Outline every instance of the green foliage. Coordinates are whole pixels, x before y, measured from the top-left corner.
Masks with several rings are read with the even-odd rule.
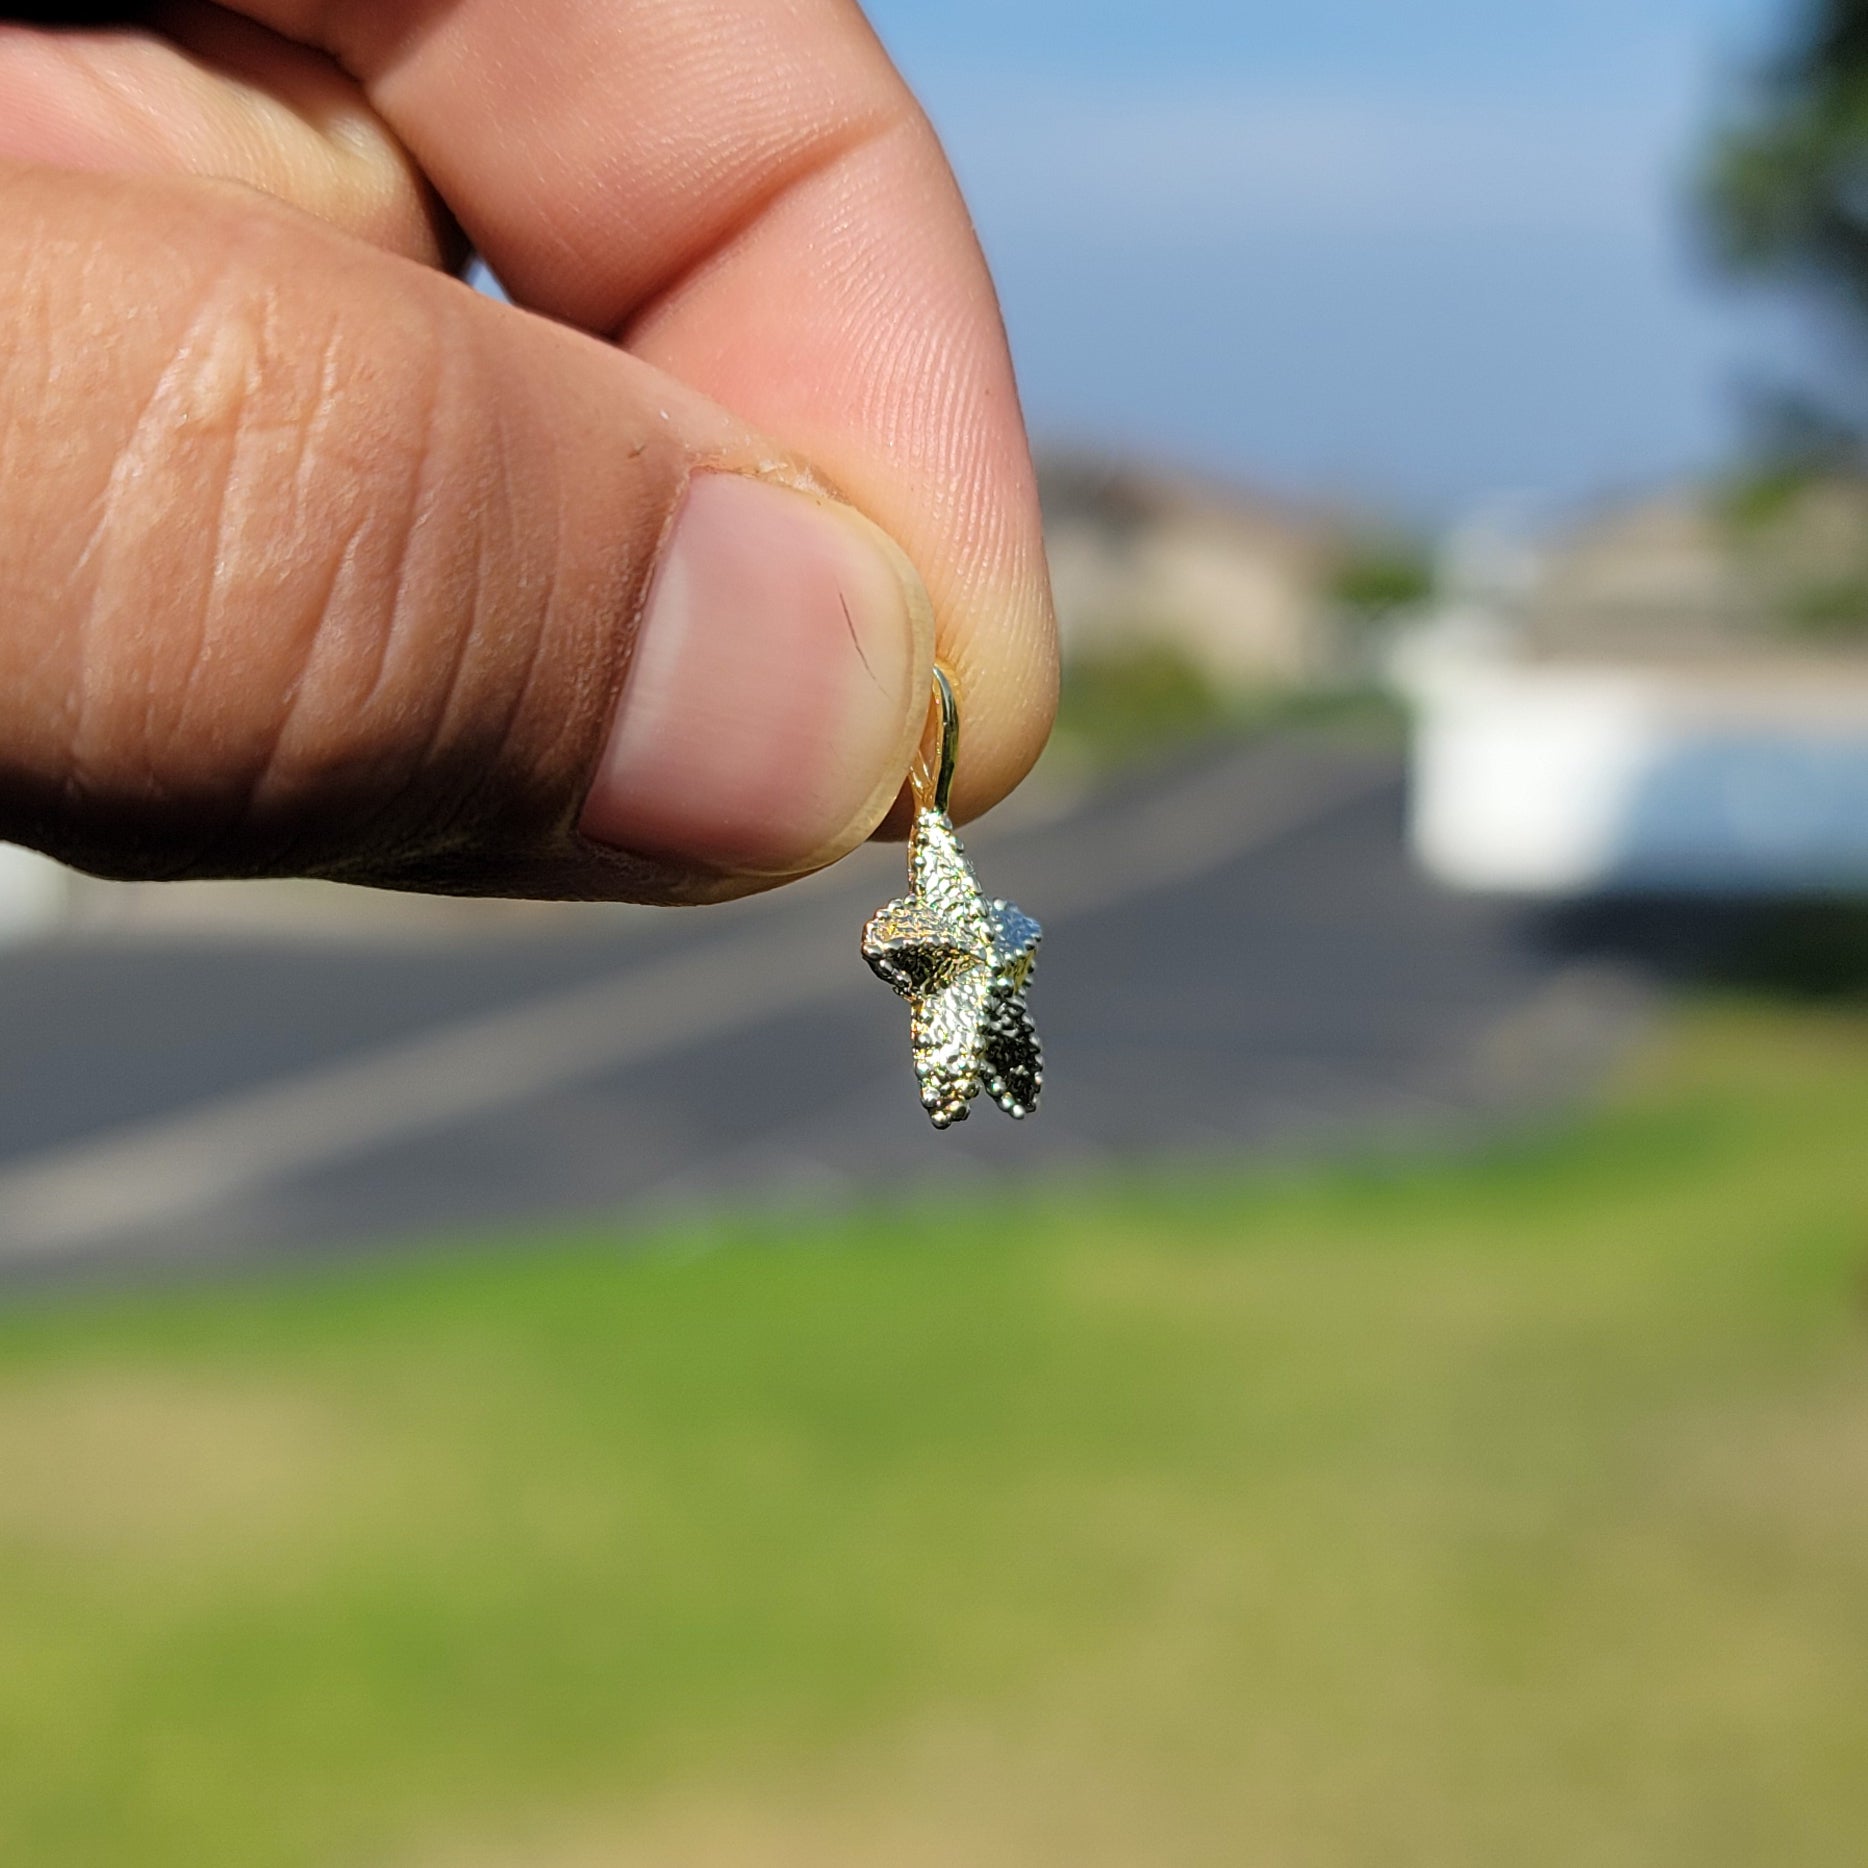
[[[1711,155],[1706,180],[1706,202],[1722,258],[1739,272],[1801,280],[1838,297],[1860,317],[1868,313],[1868,0],[1820,0],[1798,11],[1798,26],[1789,45],[1757,82],[1742,114],[1720,137]]]
[[[1169,642],[1143,640],[1130,647],[1067,659],[1063,672],[1057,728],[1060,738],[1099,764],[1121,763],[1146,754],[1215,736],[1235,720],[1238,708],[1188,655]]]
[[[1736,571],[1748,588],[1764,619],[1780,634],[1819,648],[1847,647],[1868,640],[1868,484],[1858,472],[1842,473],[1781,455],[1762,459],[1713,491],[1714,511],[1724,527]]]
[[[1312,1864],[1855,1868],[1868,1827],[1868,1497],[1857,1478],[1868,1431],[1860,1294],[1868,1221],[1868,1025],[1738,1008],[1703,1015],[1604,1113],[1568,1136],[1465,1160],[1280,1176],[1083,1181],[1041,1196],[972,1191],[867,1212],[544,1242],[232,1286],[12,1305],[0,1325],[0,1860],[47,1868],[577,1868],[597,1862],[824,1863]]]
[[[1362,685],[1311,686],[1273,685],[1238,693],[1225,691],[1177,646],[1145,639],[1128,648],[1069,658],[1064,668],[1056,733],[1057,750],[1064,758],[1106,770],[1164,758],[1193,747],[1275,731],[1318,732],[1389,743],[1398,741],[1406,727],[1402,705],[1384,688]]]
[[[1815,472],[1806,461],[1795,456],[1773,454],[1748,463],[1712,489],[1713,509],[1726,527],[1741,539],[1757,538],[1793,516],[1797,506],[1815,484]]]
[[[1329,595],[1335,606],[1357,620],[1378,623],[1430,599],[1434,588],[1434,571],[1431,552],[1423,542],[1399,534],[1354,539],[1339,559],[1330,578]]]
[[[1868,336],[1868,0],[1812,0],[1794,9],[1794,24],[1780,55],[1755,77],[1738,108],[1707,150],[1702,181],[1702,208],[1716,256],[1734,276],[1788,287],[1835,319],[1857,342],[1819,372],[1815,383],[1767,394],[1750,410],[1758,446],[1768,460],[1806,463],[1827,471],[1858,471],[1868,455],[1868,398],[1861,379],[1861,339]]]
[[[1803,583],[1789,592],[1784,619],[1793,633],[1818,642],[1842,642],[1868,639],[1868,575],[1855,575]]]

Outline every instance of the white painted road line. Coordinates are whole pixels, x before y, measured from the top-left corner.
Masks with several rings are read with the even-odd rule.
[[[0,1261],[24,1262],[86,1249],[135,1230],[173,1224],[282,1180],[505,1108],[590,1078],[644,1064],[869,985],[852,959],[852,906],[842,890],[723,938],[602,980],[41,1154],[0,1172]],[[1021,862],[1014,884],[1053,923],[1209,872],[1391,782],[1388,770],[1284,760],[1260,753],[1240,757],[1110,821],[1077,818],[1078,834]]]
[[[1394,783],[1392,765],[1317,758],[1275,758],[1262,752],[1231,760],[1155,799],[1133,807],[1105,823],[1092,812],[1077,820],[1078,836],[1020,861],[1015,890],[1039,905],[1032,911],[1048,922],[1113,906],[1144,893],[1192,881]]]

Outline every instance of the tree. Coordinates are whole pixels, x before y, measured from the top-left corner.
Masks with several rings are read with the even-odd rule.
[[[1868,475],[1868,0],[1800,0],[1781,49],[1758,70],[1709,150],[1703,200],[1717,255],[1733,275],[1787,287],[1821,314],[1833,343],[1827,355],[1812,355],[1799,384],[1752,394],[1752,453],[1728,485],[1720,510],[1738,566],[1779,630],[1813,641],[1868,640],[1868,530],[1862,522]]]
[[[1832,333],[1844,339],[1843,368],[1818,371],[1820,387],[1776,388],[1754,398],[1754,426],[1764,459],[1790,469],[1847,466],[1859,470],[1868,455],[1868,193],[1868,0],[1801,0],[1782,48],[1756,73],[1728,124],[1714,137],[1704,176],[1704,203],[1717,257],[1735,277],[1785,285],[1824,315]]]
[[[1736,118],[1715,141],[1707,174],[1707,204],[1720,258],[1737,274],[1780,279],[1816,293],[1868,331],[1868,0],[1806,0],[1785,48],[1759,72]]]

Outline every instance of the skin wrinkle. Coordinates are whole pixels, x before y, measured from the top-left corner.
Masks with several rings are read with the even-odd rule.
[[[338,551],[331,557],[329,574],[312,600],[314,620],[296,670],[289,679],[282,698],[282,716],[275,745],[284,738],[313,661],[323,621],[333,611],[358,556],[370,515],[359,510],[346,525]],[[319,350],[319,380],[293,477],[291,509],[296,515],[305,511],[310,501],[314,463],[321,461],[324,432],[331,426],[336,401],[337,369],[340,345],[337,319],[332,319]],[[260,788],[256,785],[253,796],[256,802]]]
[[[138,457],[138,444],[147,423],[171,388],[172,379],[182,366],[193,338],[207,321],[235,270],[230,257],[221,270],[206,281],[201,304],[191,317],[175,344],[175,356],[155,377],[151,387],[131,417],[129,437],[115,453],[104,487],[100,491],[98,516],[74,563],[74,572],[88,571],[109,530],[108,503],[113,491]],[[47,340],[55,357],[59,346],[49,335]]]
[[[479,778],[462,795],[451,817],[457,822],[474,823],[494,772],[506,764],[521,722],[526,718],[537,677],[552,643],[550,621],[554,611],[558,586],[563,521],[551,501],[545,508],[552,513],[553,534],[536,595],[528,597],[527,609],[532,619],[527,645],[513,693],[493,733],[494,755],[483,764]],[[496,393],[492,399],[494,456],[499,468],[500,506],[509,533],[520,507],[511,471],[512,443],[510,412],[505,395]],[[543,457],[552,464],[554,485],[557,480],[555,448]]]
[[[242,825],[251,833],[263,829],[269,783],[283,767],[285,743],[294,725],[319,647],[328,640],[328,623],[350,599],[349,590],[367,535],[375,522],[373,513],[360,509],[347,521],[339,549],[330,556],[330,574],[312,601],[313,620],[305,635],[305,642],[298,666],[284,692],[277,729],[260,774],[248,794]],[[284,846],[285,861],[292,861],[290,843]]]
[[[554,432],[540,462],[549,477],[543,501],[551,532],[535,656],[527,667],[521,701],[520,718],[531,708],[542,670],[548,666],[547,649],[559,649],[556,665],[569,667],[581,698],[608,672],[578,653],[575,629],[567,619],[562,595],[567,556],[562,495],[566,463],[562,439]],[[567,761],[576,750],[571,738],[582,709],[554,709],[551,757]],[[617,666],[626,670],[634,639],[633,626],[611,630],[617,645]],[[561,827],[568,833],[589,785],[587,779],[564,801]],[[606,602],[598,614],[607,619],[613,617],[614,605]],[[646,451],[646,442],[638,442],[631,457],[639,460]]]
[[[332,601],[317,614],[268,754],[249,792],[246,819],[249,825],[276,825],[304,815],[303,802],[315,798],[331,772],[381,764],[380,753],[370,750],[383,736],[369,730],[373,717],[384,710],[380,703],[395,635],[403,617],[440,392],[427,369],[419,402],[422,412],[422,434],[407,457],[415,473],[401,476],[405,517],[388,528],[396,546],[386,589],[372,595],[370,605],[382,618],[374,627],[358,627],[359,612],[341,574],[344,558],[354,558],[365,535],[383,531],[381,458],[348,469],[365,477],[366,488],[330,586]],[[344,322],[337,318],[325,353],[341,361],[321,372],[332,384],[328,409],[334,429],[344,430],[344,402],[359,392],[343,383]],[[360,699],[349,700],[331,691],[345,672],[357,671],[360,648],[370,656],[366,687]],[[377,817],[394,809],[417,761],[401,759],[400,783],[385,786]],[[301,518],[314,503],[315,477],[295,484]],[[326,459],[322,473],[344,475],[346,465]]]
[[[550,709],[552,747],[575,746],[577,770],[586,775],[601,754],[607,707],[599,711],[591,702],[608,698],[626,657],[616,631],[601,624],[623,610],[634,616],[646,598],[657,549],[606,562],[609,569],[628,580],[621,598],[598,591],[579,597],[573,613],[586,627],[565,633],[589,639],[559,646],[557,676],[571,688],[563,704]],[[549,800],[549,815],[520,816],[518,826],[536,838],[542,826],[556,836],[564,852],[547,860],[546,892],[606,896],[619,891],[665,899],[720,892],[718,885],[623,853],[582,844],[573,823],[588,777]],[[389,886],[452,890],[462,885],[448,867],[448,846],[426,835],[418,842],[398,845],[396,871],[373,867],[369,878]],[[622,451],[624,458],[651,459],[666,454],[668,465],[642,483],[655,489],[661,536],[672,521],[682,477],[669,470],[688,458],[667,433],[652,429],[651,438]],[[487,795],[492,771],[486,754],[473,760],[471,785],[477,795]],[[575,859],[591,870],[580,888],[569,889],[566,864]],[[539,622],[537,671],[552,665],[542,633],[549,618]],[[559,552],[541,589],[555,593],[561,588]],[[355,872],[355,865],[342,857],[318,872],[337,875]],[[537,732],[538,719],[527,720],[515,709],[514,731]],[[527,852],[514,849],[515,879],[523,885]],[[553,450],[566,445],[555,423],[551,432]],[[553,509],[554,532],[563,524],[561,501]],[[612,437],[604,434],[599,442],[616,456]],[[461,356],[471,356],[471,346],[462,345]]]
[[[794,53],[790,34],[750,33],[759,9],[739,5],[674,9],[661,0],[637,0],[614,16],[629,15],[627,59],[602,39],[557,56],[545,51],[520,63],[514,78],[530,82],[502,92],[507,108],[553,122],[552,141],[574,154],[532,166],[530,184],[499,192],[496,213],[523,217],[527,246],[548,242],[565,266],[509,268],[504,277],[520,298],[590,331],[614,331],[639,306],[689,272],[743,220],[747,191],[762,195],[819,159],[816,152],[911,108],[870,39],[868,58],[839,53],[834,68],[840,92],[813,59]],[[443,71],[457,71],[464,89],[487,90],[487,72],[437,31],[424,49],[403,43],[389,64],[358,67],[373,97],[451,194],[474,193],[423,110],[403,109],[404,94],[429,91]],[[592,68],[625,61],[634,91],[645,99],[680,94],[685,105],[646,147],[640,139],[609,160],[614,94],[589,82]],[[621,220],[598,249],[577,226],[598,211]],[[489,225],[484,210],[469,231],[508,242],[510,227]],[[639,216],[660,201],[678,199],[685,211]],[[666,23],[679,12],[683,24],[676,38]],[[480,10],[467,5],[441,11],[468,16]],[[268,15],[289,17],[293,9],[274,5]],[[540,212],[534,194],[557,204]]]
[[[825,185],[847,183],[865,157],[874,155],[897,136],[910,137],[927,128],[923,119],[905,109],[878,115],[861,133],[830,141],[817,160],[800,163],[725,224],[717,238],[631,310],[615,329],[615,342],[635,349],[643,336],[670,322],[685,301],[703,294],[711,280],[730,271],[751,244],[762,237],[776,217],[794,201]],[[823,227],[816,243],[820,256],[835,251],[834,227]]]
[[[395,528],[396,548],[387,602],[378,605],[382,620],[372,635],[375,646],[370,684],[360,704],[341,711],[349,726],[410,711],[394,690],[399,647],[422,628],[416,596],[432,600],[416,561],[426,543],[424,532],[434,509],[435,459],[441,395],[438,379],[441,364],[438,356],[422,397],[422,434],[414,456],[416,471],[407,493],[406,516]],[[434,668],[444,683],[441,698],[428,704],[421,736],[394,759],[394,782],[383,784],[375,808],[352,816],[353,836],[368,845],[406,803],[405,791],[417,778],[433,753],[440,724],[467,652],[468,632],[456,626],[446,637],[445,662]],[[284,793],[312,791],[334,766],[347,771],[354,759],[333,759],[328,727],[320,722],[309,742],[325,755],[314,762],[296,755],[297,773]],[[426,651],[432,666],[441,660],[432,648]],[[381,764],[372,752],[361,763]],[[341,668],[345,650],[334,651]]]
[[[509,778],[513,749],[530,722],[524,707],[546,657],[550,607],[559,586],[558,553],[547,557],[542,577],[528,578],[521,567],[533,557],[532,527],[518,525],[518,498],[509,472],[511,404],[500,385],[482,397],[459,398],[462,405],[488,410],[495,434],[481,421],[473,437],[476,452],[491,463],[497,491],[490,480],[472,504],[484,517],[475,534],[479,573],[474,580],[475,613],[440,716],[430,734],[425,757],[443,770],[460,764],[461,754],[480,746],[465,788],[452,788],[445,815],[427,824],[420,848],[426,852],[466,846],[480,826],[476,818],[489,786],[504,765]],[[502,673],[503,655],[492,654],[492,671],[509,693],[495,726],[480,720],[487,690],[476,665],[492,645],[497,648],[522,634],[527,638],[523,662],[508,674]],[[507,593],[506,616],[494,616],[483,606],[496,581],[483,573],[486,566],[503,562],[521,571]],[[460,367],[477,366],[486,382],[497,383],[468,339],[448,346],[448,354]],[[504,536],[489,557],[493,514]],[[471,700],[464,712],[452,703],[464,692]],[[561,535],[561,514],[553,513],[554,540]],[[525,619],[518,627],[509,620],[515,608]],[[462,726],[482,730],[463,733]]]
[[[154,284],[135,296],[166,323],[201,244],[245,220],[268,226],[250,254],[282,282],[312,423],[242,451],[241,474],[273,473],[300,516],[282,519],[277,600],[266,593],[258,482],[199,490],[202,530],[224,538],[208,650],[187,664],[187,715],[214,744],[169,744],[182,803],[194,779],[239,794],[225,766],[275,708],[291,722],[271,743],[255,822],[225,846],[228,867],[277,869],[285,836],[301,856],[395,883],[444,869],[452,885],[603,893],[722,894],[751,880],[675,875],[582,845],[575,824],[625,674],[661,535],[689,472],[714,466],[832,487],[895,534],[938,592],[942,653],[968,671],[970,758],[959,809],[979,808],[1029,758],[1045,673],[1043,604],[1009,378],[1003,382],[991,296],[936,143],[854,7],[840,0],[439,1],[416,11],[401,0],[259,1],[272,23],[337,47],[384,121],[500,244],[487,257],[553,320],[572,324],[605,295],[655,370],[601,370],[520,311],[460,317],[513,401],[430,417],[414,489],[396,461],[420,413],[393,420],[407,390],[405,307],[441,315],[433,287],[295,226],[240,189],[141,176],[120,190],[122,237],[77,186],[41,191],[49,228],[68,227],[102,294],[119,304],[94,256],[132,253]],[[350,146],[298,147],[301,88],[258,42],[224,74],[149,55],[152,40],[117,71],[168,85],[149,112],[182,167],[264,172],[297,205],[375,235],[391,170],[350,169]],[[391,355],[356,360],[332,410],[328,304],[354,264],[361,306],[389,316]],[[124,837],[173,837],[132,788],[54,831],[53,843],[113,866]],[[122,409],[148,392],[134,318],[91,349],[127,358],[122,395],[68,338],[50,353],[95,408]],[[130,683],[186,643],[188,616],[135,618],[127,601],[115,621]],[[149,577],[194,563],[190,486],[148,508],[176,536],[151,548]],[[0,759],[0,786],[35,823],[44,804],[31,755]],[[374,504],[365,515],[330,488],[346,465]],[[15,746],[45,736],[19,697]],[[29,677],[37,648],[9,649],[14,678]],[[655,302],[620,316],[643,280]],[[109,575],[129,586],[122,539]],[[60,443],[34,436],[35,462]]]
[[[624,566],[623,588],[615,590],[616,576],[605,578],[598,600],[589,606],[601,639],[613,644],[610,659],[582,652],[575,626],[576,606],[561,604],[566,558],[563,491],[569,457],[563,436],[554,429],[541,458],[549,467],[550,483],[544,502],[552,534],[537,653],[526,671],[524,703],[529,706],[542,670],[551,665],[567,670],[577,704],[552,710],[551,754],[579,771],[579,782],[561,804],[558,828],[566,838],[577,842],[576,820],[604,745],[603,736],[580,731],[579,721],[595,717],[607,724],[627,676],[655,568],[664,552],[685,492],[686,472],[666,477],[670,492],[652,551],[641,566]],[[642,461],[652,445],[646,435],[624,450],[627,459]],[[555,660],[545,657],[548,643],[559,649]]]
[[[192,717],[200,691],[220,662],[230,570],[243,568],[249,553],[243,543],[253,501],[246,495],[255,476],[243,463],[257,453],[260,477],[264,478],[264,456],[281,427],[297,438],[296,454],[303,454],[304,421],[295,417],[283,424],[268,418],[263,402],[269,362],[276,370],[281,351],[271,339],[278,322],[277,292],[269,288],[260,293],[256,318],[234,328],[255,341],[243,347],[241,393],[227,420],[229,434],[227,471],[218,476],[211,532],[214,542],[214,564],[195,653],[190,657],[175,708],[175,732],[185,741],[194,736]],[[218,710],[209,691],[206,723],[214,723]],[[266,528],[268,543],[276,527]]]
[[[219,746],[214,768],[230,778],[241,773],[226,808],[189,855],[187,869],[213,871],[224,867],[250,835],[257,792],[275,752],[316,626],[280,612],[272,627],[256,632],[248,598],[253,583],[286,598],[298,580],[275,562],[279,544],[276,456],[281,435],[292,439],[291,480],[297,483],[318,405],[301,397],[287,367],[292,351],[278,342],[281,306],[279,291],[268,281],[248,297],[255,311],[235,327],[254,338],[240,353],[243,381],[236,406],[220,414],[230,436],[226,464],[216,475],[213,569],[205,593],[200,631],[172,710],[165,748],[151,730],[146,760],[150,798],[198,810],[193,801],[193,766],[204,746]],[[269,716],[227,719],[223,697],[230,671],[237,686],[243,671],[294,637],[303,642],[286,682],[267,684],[282,696]],[[191,790],[178,793],[162,777],[176,757],[189,772]],[[317,614],[313,601],[300,614]]]
[[[615,341],[629,349],[633,332],[651,324],[666,298],[683,295],[711,272],[728,265],[735,250],[791,198],[855,161],[867,150],[914,124],[901,112],[877,111],[872,117],[842,126],[819,143],[803,146],[792,164],[775,172],[764,186],[739,200],[733,213],[666,269],[670,275],[622,318],[612,333]]]
[[[435,473],[447,359],[442,345],[432,337],[424,352],[418,398],[420,413],[419,434],[410,458],[412,466],[403,518],[396,530],[396,550],[383,627],[375,634],[377,650],[369,683],[354,711],[359,718],[374,712],[393,678],[397,645],[407,637],[411,587],[415,581],[414,563],[435,507]],[[408,762],[412,770],[420,766],[420,753]]]
[[[467,679],[482,633],[486,596],[485,557],[487,500],[481,474],[473,479],[475,521],[473,526],[474,570],[469,586],[467,619],[451,633],[445,675],[440,684],[438,703],[427,709],[427,726],[409,769],[417,776],[430,766],[444,763],[440,756],[448,744],[456,702]],[[437,443],[443,407],[485,409],[486,398],[479,395],[457,399],[447,396],[447,379],[460,369],[459,355],[452,344],[436,344],[435,383],[425,438],[420,503],[411,541],[423,544],[436,508],[432,468],[440,447]],[[395,658],[395,650],[408,633],[402,605],[398,604],[385,670]]]
[[[137,411],[128,438],[116,454],[100,499],[98,520],[80,556],[79,570],[96,570],[89,604],[81,609],[75,646],[78,704],[72,741],[71,780],[80,796],[108,796],[120,783],[111,767],[122,764],[114,727],[132,671],[126,667],[113,623],[127,594],[133,603],[144,579],[140,549],[131,553],[136,565],[119,568],[127,510],[132,532],[148,535],[151,515],[137,510],[149,497],[138,482],[164,483],[173,467],[177,443],[215,437],[216,429],[190,423],[185,402],[203,361],[223,351],[230,332],[242,329],[240,313],[228,314],[245,296],[232,254],[210,278],[152,392]],[[184,607],[165,594],[165,612],[188,618],[186,660],[192,665],[200,655],[212,585],[212,572],[188,580],[195,589]],[[140,786],[159,795],[163,788],[152,761],[151,682],[146,665],[141,672]],[[214,517],[217,528],[228,475],[224,465],[214,475],[218,497]],[[134,636],[148,642],[148,630],[139,627]]]
[[[294,666],[283,682],[273,684],[279,698],[267,720],[249,724],[249,740],[257,733],[264,744],[244,747],[238,763],[253,773],[239,788],[238,804],[223,832],[201,853],[200,862],[220,866],[219,850],[237,850],[250,832],[266,775],[277,754],[315,637],[318,604],[293,590],[297,580],[272,571],[257,580],[274,591],[282,607],[276,623],[259,641],[245,599],[256,565],[266,566],[276,547],[277,526],[266,518],[278,505],[272,489],[278,470],[271,457],[282,430],[295,438],[290,479],[298,484],[318,406],[314,401],[305,416],[294,407],[289,421],[250,425],[226,476],[222,530],[202,649],[189,671],[176,730],[185,747],[222,724],[215,689],[231,669],[235,679],[275,642],[299,641]],[[277,346],[263,352],[254,371],[262,382],[280,370]],[[277,294],[267,293],[267,327],[277,321]],[[285,599],[297,594],[301,612],[294,618],[282,608]],[[199,720],[191,719],[198,691],[206,694]]]
[[[388,622],[375,627],[360,627],[356,618],[368,609],[333,607],[319,633],[319,654],[308,665],[304,684],[321,707],[336,706],[348,719],[364,719],[374,710],[389,676],[394,621],[403,597],[425,505],[424,478],[435,451],[435,431],[441,405],[439,340],[431,338],[416,347],[426,361],[413,399],[422,411],[421,427],[412,444],[391,450],[389,438],[373,427],[363,431],[364,450],[352,445],[343,460],[330,462],[326,470],[342,486],[353,482],[364,491],[357,500],[359,556],[363,539],[386,530],[396,543],[388,589],[374,600],[387,610]],[[379,399],[387,406],[398,405],[407,372],[394,372],[388,391],[344,356],[361,354],[362,346],[346,342],[344,316],[334,319],[331,401],[334,433],[347,432],[339,414]],[[373,650],[360,693],[330,695],[325,686],[357,687],[356,637],[362,635]],[[399,499],[400,518],[387,518],[373,491],[379,483],[389,492],[388,459],[396,461],[393,492]],[[302,492],[306,505],[312,504],[310,486]],[[333,664],[327,681],[324,665]]]
[[[58,375],[55,333],[60,322],[49,266],[33,254],[22,269],[22,283],[33,286],[27,297],[36,329],[26,329],[23,319],[17,327],[25,341],[0,347],[0,486],[11,485],[30,459],[24,424],[15,412],[26,404],[24,396],[16,393],[15,370],[31,375],[28,359],[48,358],[43,376],[54,381]],[[62,719],[64,743],[69,744],[75,726],[77,697],[70,682],[61,684],[57,704]],[[62,645],[56,631],[34,630],[30,639],[39,645],[38,666],[42,669],[52,666]],[[0,202],[4,202],[7,191],[0,189]]]
[[[504,397],[497,388],[476,404],[491,415],[493,433],[490,438],[483,422],[474,437],[475,450],[490,454],[494,486],[475,500],[474,557],[469,614],[458,655],[443,694],[441,707],[417,770],[453,744],[465,710],[467,726],[473,726],[472,710],[455,707],[464,688],[471,696],[476,652],[511,626],[506,615],[495,618],[486,603],[493,580],[488,567],[500,562],[514,535],[514,489],[507,446],[508,432]],[[492,752],[482,764],[481,778],[450,800],[447,810],[432,824],[431,841],[443,849],[470,840],[460,825],[470,818],[474,798],[484,785],[486,773],[502,765],[513,738],[519,693],[507,703],[491,739]],[[534,665],[540,648],[537,624],[531,629],[526,667]],[[501,550],[489,549],[496,524],[505,535],[498,542]]]

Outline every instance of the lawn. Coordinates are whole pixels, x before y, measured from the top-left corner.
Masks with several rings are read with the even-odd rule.
[[[1449,1162],[1075,1189],[1045,1197],[631,1238],[584,1235],[209,1286],[12,1300],[0,1325],[0,1861],[38,1868],[1195,1868],[1778,1868],[1868,1860],[1868,1018],[1732,1004],[1694,1012],[1601,1111],[1560,1134]]]

